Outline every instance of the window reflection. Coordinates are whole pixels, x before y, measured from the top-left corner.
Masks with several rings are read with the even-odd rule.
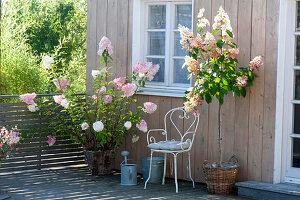
[[[292,163],[293,162],[292,166],[298,168],[300,168],[300,138],[293,138],[293,159]]]

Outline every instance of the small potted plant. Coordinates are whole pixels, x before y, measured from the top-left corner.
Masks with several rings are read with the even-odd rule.
[[[133,73],[125,77],[118,77],[113,79],[112,69],[109,65],[112,61],[113,46],[107,37],[103,37],[100,42],[98,54],[101,58],[99,63],[103,66],[96,70],[92,70],[93,82],[93,87],[89,94],[82,97],[74,94],[69,86],[70,82],[65,78],[60,77],[57,73],[53,73],[56,77],[54,83],[62,94],[53,96],[55,103],[36,105],[33,101],[29,101],[23,98],[23,101],[30,105],[27,107],[32,111],[36,111],[40,110],[42,116],[46,117],[50,123],[48,127],[52,132],[48,137],[49,145],[55,144],[55,135],[68,134],[77,142],[82,144],[87,163],[92,174],[102,175],[111,173],[115,149],[119,146],[126,135],[131,134],[133,143],[139,140],[138,131],[147,132],[147,123],[142,118],[143,113],[152,113],[157,109],[157,105],[151,102],[145,102],[143,107],[138,105],[133,111],[133,105],[138,103],[134,95],[141,90],[138,89],[145,86],[145,81],[151,81],[159,70],[159,66],[148,62],[140,62],[133,66]],[[54,63],[53,59],[46,57],[44,65],[50,66]],[[29,96],[32,94],[25,94]]]
[[[238,96],[246,97],[246,87],[251,86],[255,76],[255,71],[259,69],[263,64],[261,56],[255,57],[247,67],[243,67],[237,68],[239,51],[238,47],[233,41],[234,36],[232,30],[229,18],[221,6],[218,13],[215,17],[212,29],[212,32],[202,30],[211,23],[203,17],[204,9],[200,9],[198,16],[198,32],[196,36],[187,28],[179,25],[181,40],[180,42],[183,48],[187,50],[188,54],[185,58],[185,64],[190,74],[189,78],[195,77],[195,85],[186,91],[184,107],[186,111],[196,111],[196,107],[200,105],[205,100],[209,105],[215,96],[219,102],[218,113],[218,139],[219,162],[210,162],[206,161],[203,165],[204,172],[208,189],[211,193],[224,194],[230,194],[235,182],[239,166],[237,162],[223,162],[222,153],[221,113],[222,106],[224,101],[224,96],[231,92]]]

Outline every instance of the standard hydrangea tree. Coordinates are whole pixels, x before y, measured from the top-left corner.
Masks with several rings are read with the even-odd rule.
[[[195,77],[195,85],[188,90],[184,99],[185,103],[184,104],[185,110],[189,112],[196,111],[196,107],[200,105],[205,100],[209,105],[212,101],[215,96],[219,100],[218,119],[218,129],[219,135],[218,139],[219,149],[219,163],[222,164],[222,148],[221,143],[222,139],[221,130],[221,108],[224,102],[224,96],[231,92],[232,92],[238,96],[246,97],[246,87],[251,86],[255,76],[255,71],[259,69],[263,64],[261,56],[257,56],[251,61],[247,67],[241,67],[237,68],[239,50],[237,45],[233,41],[234,36],[232,32],[232,29],[229,18],[221,6],[215,18],[212,27],[213,32],[204,31],[204,28],[210,25],[209,21],[203,17],[204,9],[200,9],[198,16],[198,32],[196,36],[186,27],[179,25],[182,48],[187,50],[188,54],[185,58],[184,66],[186,66],[190,74],[190,78]]]

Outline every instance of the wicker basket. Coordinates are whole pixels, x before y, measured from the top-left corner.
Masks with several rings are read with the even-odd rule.
[[[218,166],[214,167],[212,162],[205,161],[203,164],[203,169],[205,176],[207,187],[209,192],[215,194],[228,194],[232,193],[233,187],[236,181],[237,174],[239,168],[238,161],[235,156],[234,156],[230,158],[229,162],[224,162],[222,163],[222,167]]]

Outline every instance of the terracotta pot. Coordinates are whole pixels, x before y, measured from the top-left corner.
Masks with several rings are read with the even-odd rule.
[[[90,151],[84,150],[85,158],[87,164],[89,169],[93,175],[107,175],[112,173],[113,162],[114,156],[114,151],[110,151],[112,150],[102,152],[96,151]]]

